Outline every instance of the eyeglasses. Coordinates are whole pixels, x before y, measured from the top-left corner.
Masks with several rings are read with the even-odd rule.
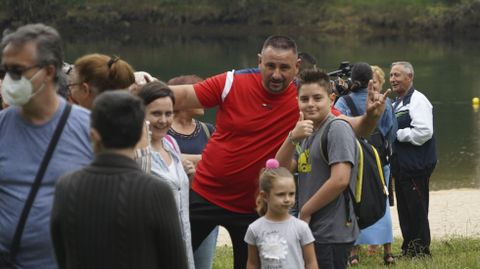
[[[37,64],[34,65],[29,67],[25,67],[13,66],[12,67],[6,66],[1,66],[0,69],[5,72],[8,73],[13,80],[20,80],[24,72],[25,72],[34,68],[41,67],[41,65]]]

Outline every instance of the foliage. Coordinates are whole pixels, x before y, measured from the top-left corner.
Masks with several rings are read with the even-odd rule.
[[[83,0],[38,0],[34,1],[28,0],[1,0],[0,4],[4,10],[5,20],[16,22],[18,24],[23,24],[35,22],[52,22],[56,20],[70,7],[81,3]]]
[[[467,34],[480,32],[480,0],[343,0],[321,1],[297,0],[286,1],[270,0],[244,0],[230,1],[227,6],[223,0],[72,0],[0,0],[0,6],[5,7],[0,13],[0,28],[13,27],[26,23],[40,21],[60,27],[96,32],[128,30],[133,24],[146,24],[166,28],[178,27],[219,26],[254,26],[250,29],[264,26],[300,28],[324,33],[361,35],[366,34],[382,35],[415,34],[435,35],[456,33]]]
[[[452,32],[458,32],[468,34],[472,34],[476,32],[480,27],[480,1],[472,1],[474,2],[463,3],[440,15],[439,14],[439,19],[437,22],[437,27]]]

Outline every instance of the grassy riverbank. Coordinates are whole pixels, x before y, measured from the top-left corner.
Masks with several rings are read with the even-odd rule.
[[[450,269],[457,268],[480,268],[480,238],[454,237],[449,239],[435,240],[431,244],[432,258],[416,259],[396,259],[395,269],[422,269],[426,268],[439,269],[446,268]],[[228,246],[217,247],[213,269],[233,268],[233,259],[232,248]],[[374,256],[366,256],[365,251],[360,254],[360,265],[354,268],[362,269],[379,268],[383,267],[383,261],[381,252]],[[396,254],[400,253],[400,246],[401,240],[397,238],[393,245],[393,253]]]
[[[300,29],[305,32],[318,32],[334,35],[385,35],[396,36],[401,35],[442,36],[463,35],[469,37],[480,36],[480,0],[342,0],[320,1],[296,0],[285,1],[271,0],[246,0],[230,1],[227,6],[222,0],[178,0],[138,0],[134,1],[120,0],[40,0],[36,1],[24,0],[0,0],[0,4],[3,8],[0,12],[0,28],[13,27],[28,22],[40,21],[55,25],[65,30],[89,32],[128,32],[136,25],[145,25],[154,26],[157,32],[161,32],[165,29],[187,29],[193,27],[207,27],[215,31],[215,29],[246,27],[250,29],[278,27],[285,29],[291,28]]]

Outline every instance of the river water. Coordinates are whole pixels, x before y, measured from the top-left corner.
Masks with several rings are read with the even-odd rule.
[[[433,104],[435,112],[435,128],[439,160],[430,185],[432,190],[460,188],[480,188],[480,142],[479,138],[480,122],[480,112],[471,105],[472,97],[480,97],[480,51],[477,44],[465,40],[435,41],[422,41],[397,38],[383,39],[362,39],[349,37],[330,39],[312,34],[299,34],[293,34],[300,51],[306,51],[316,56],[319,62],[318,66],[328,71],[335,70],[341,61],[362,61],[381,66],[388,75],[391,62],[401,60],[410,61],[414,66],[415,72],[414,86],[426,95]],[[195,74],[206,77],[229,70],[256,66],[258,53],[264,40],[267,35],[243,36],[229,36],[175,35],[162,36],[145,34],[143,38],[130,38],[126,36],[111,36],[107,38],[76,38],[76,41],[67,41],[65,45],[66,59],[70,62],[85,54],[97,52],[112,55],[117,55],[131,64],[137,70],[144,70],[163,80],[182,74]],[[214,122],[214,111],[208,111],[206,117],[207,121]],[[385,88],[389,87],[388,79]]]

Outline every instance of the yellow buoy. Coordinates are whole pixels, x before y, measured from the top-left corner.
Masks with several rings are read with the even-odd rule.
[[[478,97],[474,97],[473,99],[472,97],[472,105],[479,105],[480,101],[480,99]]]

